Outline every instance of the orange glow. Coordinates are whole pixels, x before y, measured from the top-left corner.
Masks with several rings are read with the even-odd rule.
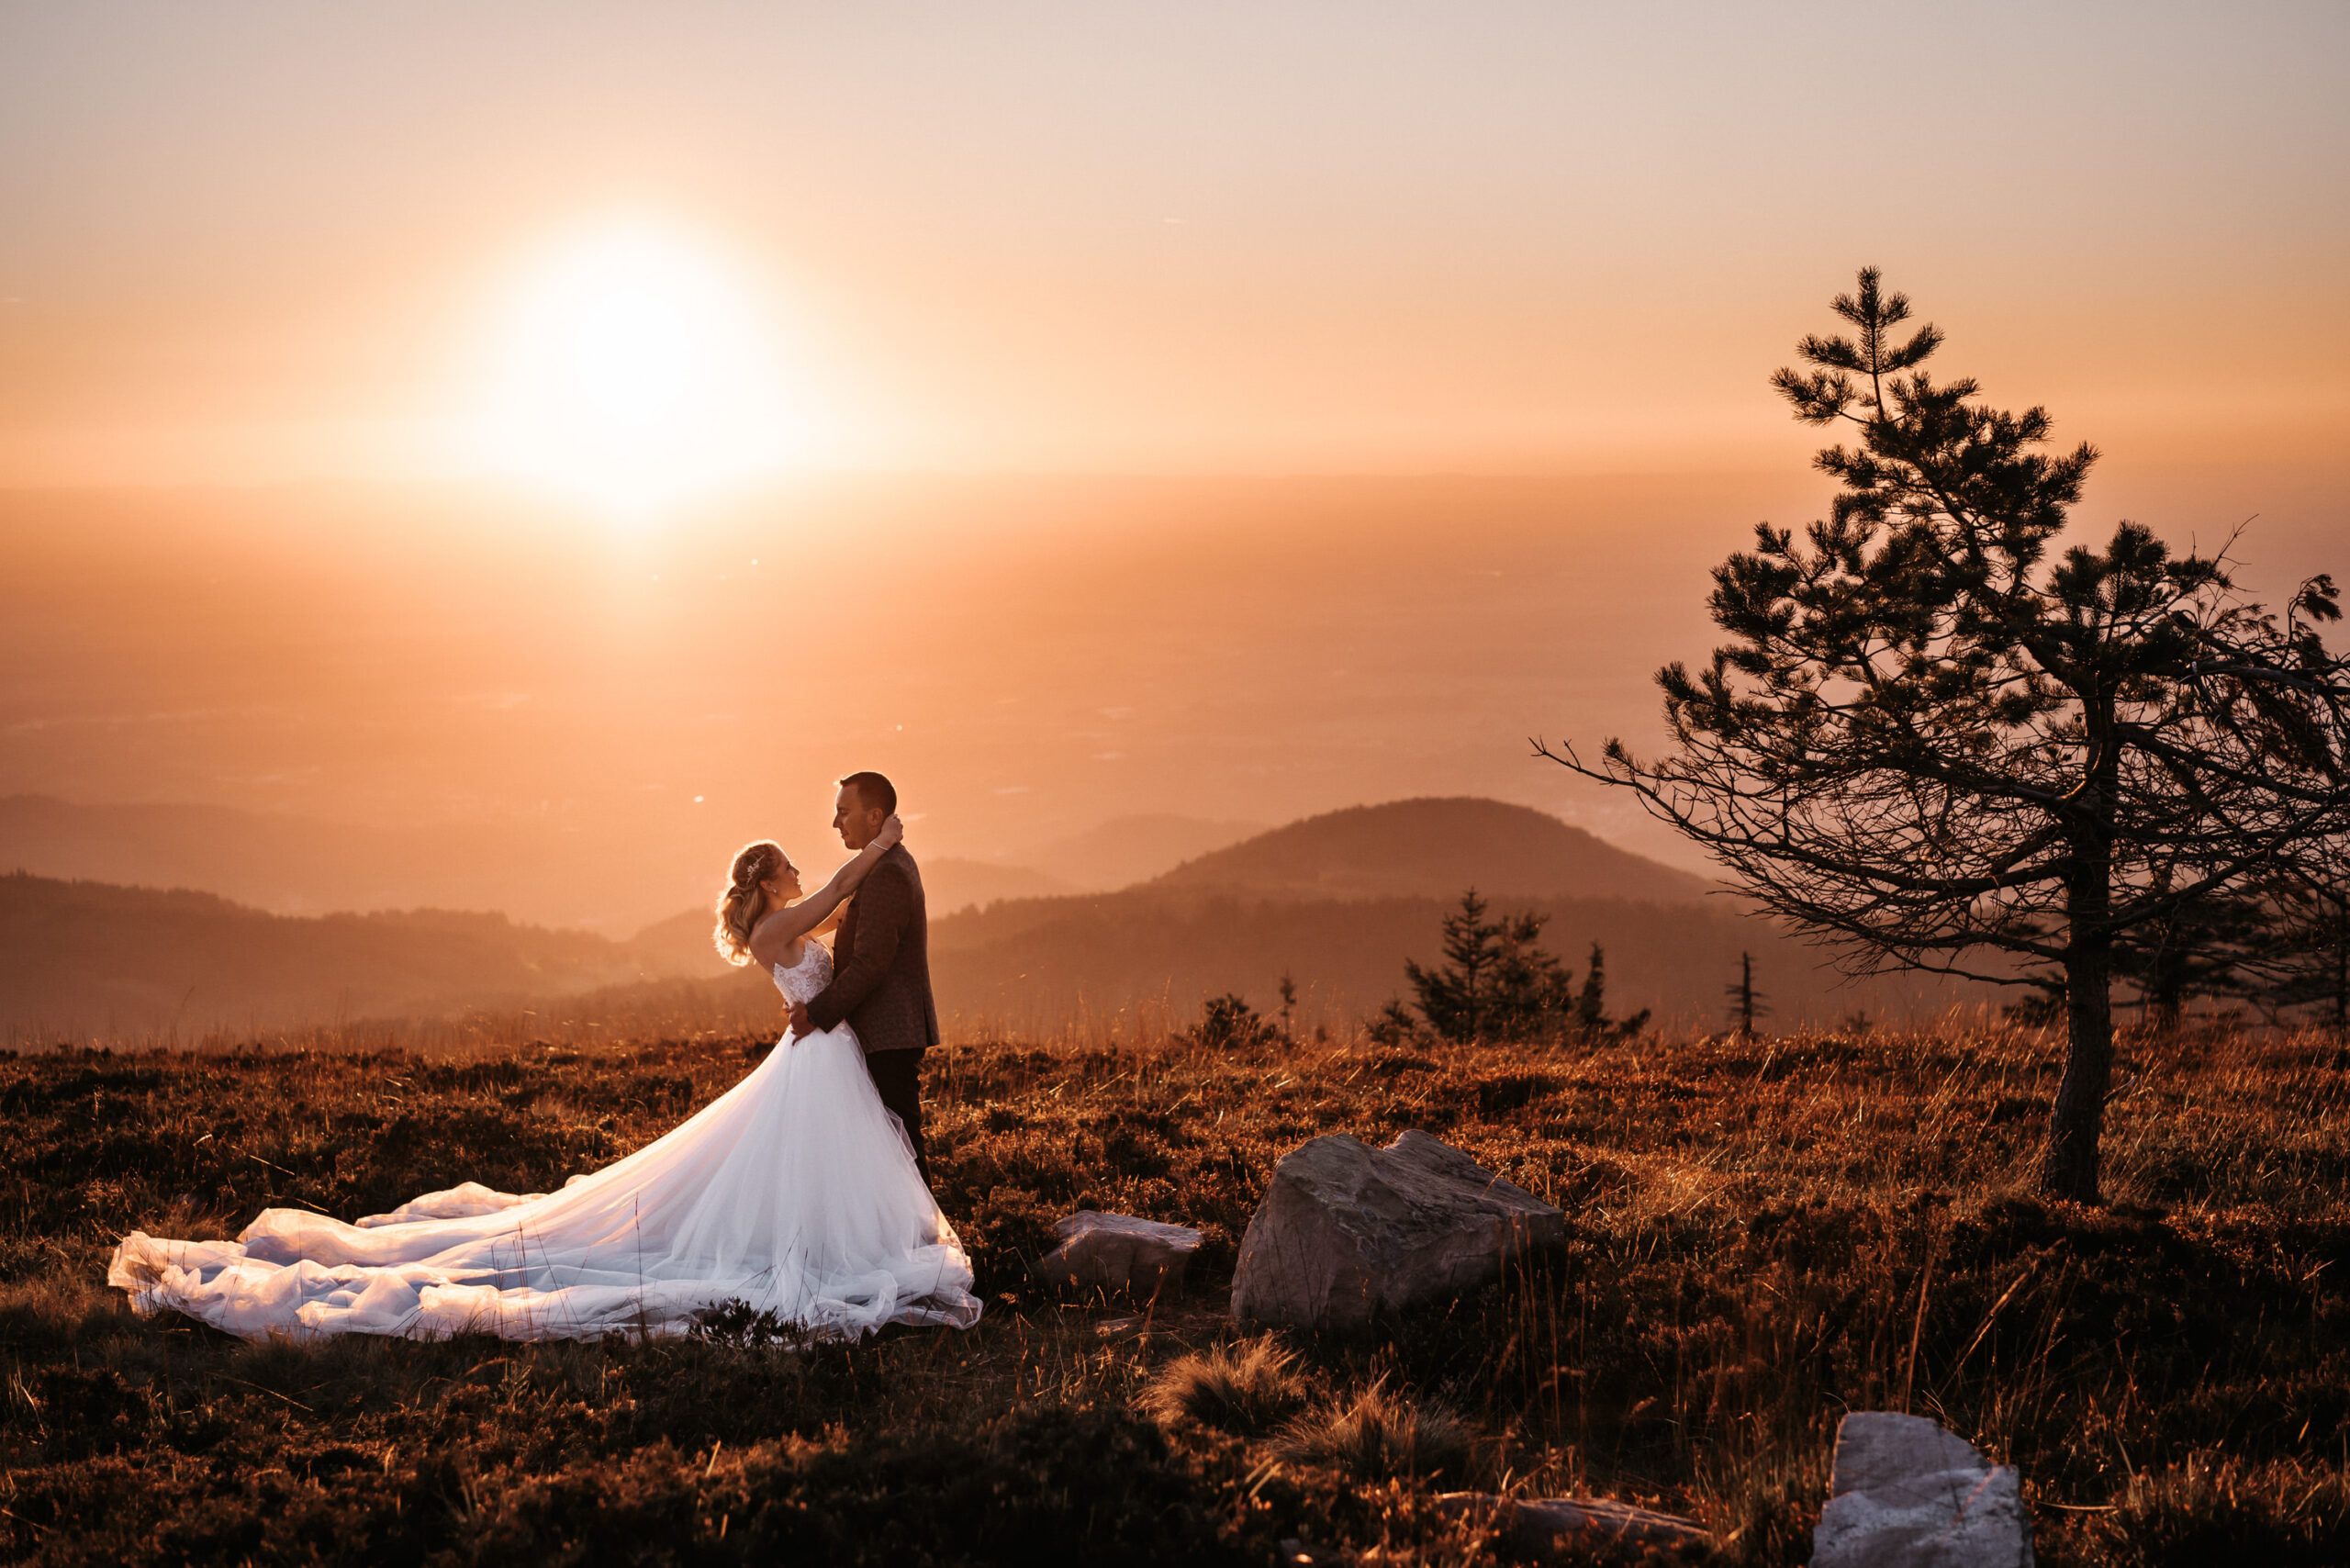
[[[2350,538],[2350,6],[1921,6],[1257,5],[814,7],[765,4],[246,6],[0,6],[0,790],[476,832],[434,897],[619,929],[689,906],[733,847],[777,833],[812,856],[844,769],[881,767],[917,805],[924,852],[990,862],[1124,813],[1262,823],[1409,794],[1484,794],[1560,812],[1651,855],[1683,853],[1633,809],[1528,761],[1527,737],[1658,739],[1657,666],[1707,654],[1708,572],[1762,520],[1799,527],[1825,508],[1815,447],[1766,382],[1865,263],[1951,335],[1934,367],[2108,451],[2078,517],[2098,532],[2124,515],[2208,547],[2252,512],[2246,578],[2274,600]],[[535,881],[498,845],[537,842],[569,878]]]
[[[508,304],[492,382],[475,435],[488,465],[621,518],[641,519],[771,473],[793,455],[793,422],[782,398],[768,330],[749,291],[711,252],[681,233],[642,219],[599,227],[574,237],[533,263]]]
[[[1762,382],[1858,264],[1876,263],[1953,337],[1944,360],[2005,407],[2039,402],[2121,460],[2321,462],[2350,442],[2350,207],[2337,198],[2350,133],[2350,12],[2339,6],[2097,8],[1594,7],[1505,1],[1466,18],[1440,6],[1091,7],[817,11],[718,0],[696,8],[556,6],[326,7],[282,28],[260,12],[126,3],[0,11],[0,485],[445,478],[483,458],[481,280],[497,258],[619,208],[663,215],[635,326],[561,327],[520,354],[499,463],[606,504],[692,491],[775,461],[882,472],[1548,473],[1769,469],[1808,450]],[[1845,137],[1797,106],[1891,72],[1919,106]],[[531,297],[560,317],[571,264],[629,295],[628,264],[547,259]],[[789,301],[785,349],[746,331],[772,297]],[[772,372],[780,437],[741,383]],[[519,303],[488,335],[531,335]]]

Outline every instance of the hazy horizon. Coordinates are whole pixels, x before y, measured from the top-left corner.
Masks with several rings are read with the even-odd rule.
[[[1001,867],[1137,814],[1272,825],[1360,803],[1474,795],[1536,808],[1678,868],[1707,865],[1626,800],[1531,756],[1529,742],[1659,744],[1658,666],[1708,656],[1708,574],[1762,522],[1805,525],[1830,496],[1770,377],[1867,263],[1949,335],[1934,367],[2106,452],[2075,521],[2085,537],[2133,517],[2177,546],[2236,543],[2245,586],[2277,602],[2350,535],[2350,210],[2328,198],[2350,149],[2350,15],[2325,6],[2196,6],[1578,10],[1509,1],[1469,14],[1375,6],[889,6],[823,15],[743,4],[278,6],[0,6],[0,796],[205,806],[358,826],[350,845],[472,906],[619,935],[703,902],[738,845],[766,835],[827,869],[833,779],[864,767],[898,779],[918,854]],[[1904,112],[1876,113],[1853,83],[1893,84]]]
[[[1273,823],[1355,804],[1427,795],[1482,795],[1542,809],[1639,853],[1695,870],[1705,864],[1628,804],[1528,756],[1528,739],[1658,741],[1654,668],[1708,651],[1707,572],[1762,520],[1803,522],[1824,507],[1828,487],[1799,466],[1775,474],[1585,478],[1117,479],[827,479],[645,534],[584,527],[563,508],[477,490],[344,486],[191,492],[2,493],[0,794],[42,793],[79,803],[192,802],[401,828],[451,823],[557,844],[599,867],[574,923],[618,931],[698,902],[735,845],[776,835],[817,867],[831,865],[830,780],[854,767],[879,767],[898,780],[923,853],[1017,864],[1023,850],[1136,812]],[[2091,489],[2082,527],[2127,513],[2207,546],[2253,510],[2244,577],[2273,597],[2321,566],[2350,514],[2340,494],[2243,470],[2193,476],[2113,467]]]

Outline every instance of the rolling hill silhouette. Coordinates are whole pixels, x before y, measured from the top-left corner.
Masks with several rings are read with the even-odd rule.
[[[1296,983],[1311,1018],[1344,1025],[1406,990],[1403,963],[1439,958],[1442,920],[1472,884],[1500,911],[1531,911],[1546,917],[1543,945],[1581,973],[1595,942],[1605,948],[1610,1003],[1619,1014],[1651,1007],[1662,1018],[1708,1025],[1722,1018],[1722,990],[1750,952],[1779,1022],[1832,1021],[1855,1013],[1909,1016],[1982,998],[1982,990],[1907,976],[1849,983],[1812,947],[1711,890],[1704,879],[1631,854],[1538,811],[1486,799],[1445,797],[1354,808],[1304,819],[1197,857],[1149,881],[1102,895],[1005,902],[932,922],[931,957],[940,1005],[969,1029],[1049,1029],[1074,1017],[1147,1013],[1187,1021],[1207,996],[1231,991],[1270,1011],[1284,974]]]
[[[1078,886],[1058,877],[1027,868],[951,857],[923,857],[919,860],[928,905],[934,917],[1008,899],[1060,896],[1079,891]]]
[[[333,822],[289,813],[180,802],[91,805],[38,794],[0,796],[0,868],[61,879],[207,891],[277,914],[426,908],[500,910],[525,923],[589,926],[617,937],[636,929],[673,900],[722,881],[731,843],[713,850],[706,863],[680,865],[673,846],[625,837],[588,839],[558,824],[525,817],[502,823],[390,828]],[[923,856],[934,915],[1008,898],[1040,897],[1124,886],[1262,830],[1263,824],[1158,814],[1125,816],[994,859]],[[842,853],[828,834],[809,834],[791,846],[822,874]],[[683,929],[704,918],[697,908],[662,922]]]
[[[132,886],[199,890],[279,914],[431,908],[504,911],[527,923],[589,924],[615,935],[635,929],[654,911],[699,883],[682,877],[658,845],[622,838],[588,840],[558,825],[529,819],[417,827],[384,827],[211,805],[166,802],[93,805],[38,795],[0,797],[0,870],[25,870],[42,877]],[[720,851],[707,878],[722,881],[725,862]]]
[[[1172,813],[1144,813],[1114,817],[1091,828],[1021,850],[1008,858],[1071,885],[1068,890],[1109,890],[1150,879],[1183,863],[1266,831],[1266,823],[1193,818]],[[934,913],[941,906],[933,899]]]
[[[207,893],[57,880],[20,873],[0,876],[0,1025],[32,1032],[101,1035],[288,1026],[348,1019],[442,1014],[469,1006],[506,1005],[675,976],[677,972],[637,947],[588,934],[519,924],[499,914],[426,911],[301,917],[270,914]]]
[[[1304,1001],[1305,1021],[1341,1028],[1370,1014],[1390,997],[1409,996],[1404,961],[1441,961],[1441,923],[1458,900],[1393,898],[1305,900],[1167,890],[1150,884],[1105,895],[1001,903],[932,923],[931,962],[939,1004],[961,1035],[1052,1030],[1078,1018],[1141,1017],[1188,1024],[1207,997],[1232,991],[1267,1013],[1277,1006],[1280,980],[1290,976]],[[1724,1019],[1723,989],[1750,952],[1774,1025],[1835,1022],[1858,1012],[1875,1017],[1919,1016],[1986,999],[1989,989],[1901,975],[1850,983],[1825,964],[1821,952],[1727,902],[1495,898],[1494,911],[1544,915],[1542,943],[1580,978],[1593,943],[1605,948],[1609,1009],[1618,1015],[1649,1007],[1666,1024],[1715,1027]]]
[[[1414,800],[1316,816],[1198,857],[1152,880],[1109,893],[998,899],[933,917],[930,945],[940,1007],[964,1036],[997,1028],[1051,1029],[1078,1017],[1153,1010],[1178,1022],[1192,1017],[1203,997],[1234,991],[1269,1010],[1282,975],[1294,978],[1312,1020],[1343,1027],[1404,989],[1403,962],[1438,957],[1441,920],[1473,880],[1500,910],[1532,909],[1549,918],[1543,943],[1580,972],[1594,942],[1605,946],[1614,1008],[1710,1023],[1721,1017],[1721,989],[1751,951],[1777,1022],[1918,1013],[1976,993],[1906,978],[1845,986],[1812,949],[1721,898],[1702,898],[1703,881],[1619,850],[1542,813],[1486,800]],[[516,923],[503,915],[429,911],[303,917],[267,913],[206,892],[152,890],[19,874],[0,877],[0,1026],[53,1036],[291,1026],[345,1019],[441,1016],[472,1007],[520,1005],[649,981],[694,981],[752,998],[760,977],[723,969],[710,946],[708,912],[689,910],[623,941]],[[943,890],[985,888],[945,858],[931,877]]]
[[[1075,892],[1069,885],[1036,870],[953,857],[920,861],[928,906],[934,919],[1008,900],[1050,898]],[[647,968],[666,975],[719,977],[729,968],[717,956],[712,939],[713,915],[708,908],[694,908],[648,926],[626,944]]]
[[[1677,902],[1704,898],[1713,886],[1705,879],[1632,854],[1537,810],[1481,798],[1425,798],[1348,809],[1306,818],[1186,862],[1147,884],[1154,889],[1219,891],[1304,899],[1452,898],[1472,884],[1488,895],[1524,898],[1602,898]]]

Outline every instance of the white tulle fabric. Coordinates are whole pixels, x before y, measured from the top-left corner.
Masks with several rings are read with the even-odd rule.
[[[243,1337],[366,1333],[429,1338],[484,1330],[513,1340],[684,1331],[699,1311],[737,1299],[824,1338],[857,1336],[890,1322],[968,1327],[980,1315],[968,1259],[919,1175],[901,1126],[878,1100],[855,1036],[846,1025],[801,1039],[787,1036],[744,1080],[688,1122],[632,1155],[545,1194],[506,1194],[469,1182],[351,1225],[304,1210],[265,1210],[232,1242],[162,1240],[135,1232],[120,1242],[106,1276],[141,1313],[177,1311]],[[774,974],[787,999],[806,1001],[830,981],[831,956],[813,941],[799,965]]]

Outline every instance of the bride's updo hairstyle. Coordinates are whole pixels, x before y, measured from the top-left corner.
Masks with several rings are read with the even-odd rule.
[[[739,967],[751,963],[750,936],[762,910],[764,895],[760,883],[772,879],[789,863],[782,849],[772,841],[758,841],[744,846],[733,859],[729,883],[715,903],[716,924],[712,937],[719,953],[729,964]]]

